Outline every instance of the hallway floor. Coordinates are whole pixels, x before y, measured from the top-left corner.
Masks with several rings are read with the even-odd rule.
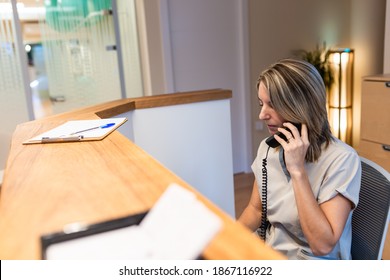
[[[254,181],[254,174],[252,173],[239,173],[234,175],[235,203],[236,219],[240,216],[242,212],[245,208],[250,198]]]

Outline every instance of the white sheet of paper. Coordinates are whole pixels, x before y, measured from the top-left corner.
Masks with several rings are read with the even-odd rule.
[[[178,185],[172,184],[166,191],[142,221],[140,225],[143,231],[156,249],[157,250],[153,250],[152,259],[195,259],[200,256],[203,250],[220,229],[222,225],[221,220],[202,203],[196,198],[195,194],[190,192]]]

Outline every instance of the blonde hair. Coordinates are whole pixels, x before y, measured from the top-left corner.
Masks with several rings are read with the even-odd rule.
[[[291,59],[283,59],[273,64],[261,73],[257,82],[257,89],[262,81],[269,94],[270,100],[274,110],[280,114],[284,119],[290,122],[306,124],[308,129],[308,135],[310,144],[305,159],[308,162],[315,162],[321,156],[321,147],[325,142],[326,148],[333,139],[328,120],[326,106],[326,93],[323,80],[316,68],[311,64],[303,60]]]

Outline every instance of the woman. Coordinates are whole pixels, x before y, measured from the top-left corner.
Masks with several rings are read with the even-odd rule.
[[[293,59],[284,59],[272,65],[260,74],[257,85],[259,102],[261,107],[259,118],[265,122],[269,131],[280,144],[278,148],[270,148],[263,139],[252,167],[255,175],[255,180],[250,201],[238,220],[255,232],[263,224],[265,242],[291,259],[350,259],[351,239],[351,215],[358,202],[361,174],[360,160],[355,150],[332,135],[327,117],[325,87],[322,79],[315,67],[304,61]],[[283,134],[286,140],[277,135],[277,131]],[[301,124],[300,131],[294,124]]]

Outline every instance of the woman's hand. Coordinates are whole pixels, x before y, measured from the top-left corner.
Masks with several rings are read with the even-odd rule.
[[[304,168],[305,158],[309,144],[307,126],[303,124],[300,132],[292,123],[287,122],[282,125],[290,129],[290,132],[284,128],[278,128],[278,131],[282,133],[286,136],[287,141],[283,140],[282,138],[277,135],[274,136],[277,141],[281,144],[284,150],[285,163],[288,171],[292,177],[295,174],[304,172]]]

